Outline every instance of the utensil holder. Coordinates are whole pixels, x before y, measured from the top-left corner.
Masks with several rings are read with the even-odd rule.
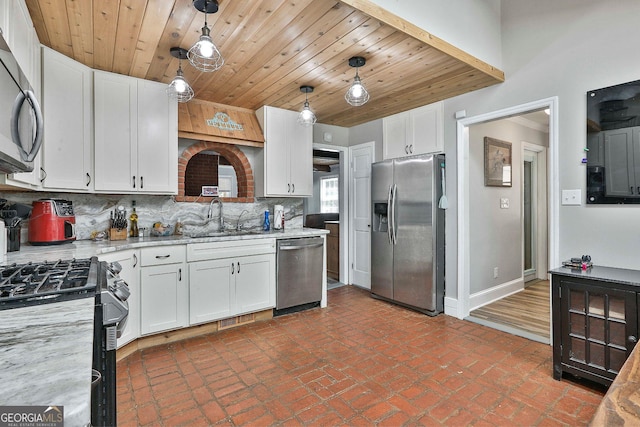
[[[109,239],[112,240],[126,240],[128,235],[128,233],[127,229],[123,229],[111,228],[109,230]]]
[[[20,250],[21,239],[20,232],[21,234],[21,229],[20,225],[17,226],[7,227],[7,252],[12,252]]]

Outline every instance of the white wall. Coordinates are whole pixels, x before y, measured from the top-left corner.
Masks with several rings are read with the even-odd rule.
[[[640,78],[640,35],[636,18],[640,15],[640,2],[633,0],[604,1],[598,0],[536,0],[504,0],[502,6],[503,69],[507,75],[504,83],[450,99],[445,102],[445,150],[448,157],[448,189],[456,190],[456,122],[453,116],[456,111],[466,110],[468,117],[491,112],[536,100],[557,96],[559,100],[559,189],[582,189],[582,206],[560,206],[559,219],[559,259],[585,254],[591,254],[595,264],[627,268],[640,268],[637,253],[640,246],[640,206],[584,206],[586,185],[585,168],[581,162],[586,144],[586,91]],[[447,296],[455,299],[457,294],[457,232],[456,228],[457,208],[455,198],[452,194],[447,215]]]
[[[349,146],[349,128],[331,125],[317,123],[313,125],[313,142],[316,143],[341,146]]]
[[[503,64],[501,46],[500,21],[500,0],[370,0],[376,4],[483,61],[500,69]]]
[[[547,146],[548,134],[533,130],[508,120],[498,121],[471,126],[469,132],[469,221],[470,237],[469,241],[472,266],[470,280],[470,293],[474,294],[502,284],[522,279],[523,274],[522,267],[523,262],[522,251],[523,246],[522,235],[522,160],[521,155],[522,141]],[[484,182],[484,137],[488,137],[512,143],[512,187],[485,187]],[[500,198],[509,199],[509,209],[500,209]],[[498,277],[494,278],[494,267],[498,268]]]

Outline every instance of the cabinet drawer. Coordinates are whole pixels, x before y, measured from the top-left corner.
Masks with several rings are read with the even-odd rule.
[[[158,265],[180,263],[185,262],[186,257],[184,245],[178,245],[174,246],[163,246],[141,249],[141,267]]]
[[[213,242],[197,243],[187,245],[187,262],[245,256],[275,253],[275,239],[265,238],[250,240],[233,240]]]

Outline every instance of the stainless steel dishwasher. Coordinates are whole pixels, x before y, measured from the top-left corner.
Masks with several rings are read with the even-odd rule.
[[[273,315],[285,314],[319,306],[322,295],[322,289],[324,241],[323,237],[310,237],[308,238],[282,239],[277,241],[277,272],[276,295],[276,308]]]

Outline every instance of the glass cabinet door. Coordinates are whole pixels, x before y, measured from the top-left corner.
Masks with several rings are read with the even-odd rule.
[[[562,325],[562,363],[595,373],[608,378],[615,378],[634,346],[637,337],[638,325],[636,293],[595,286],[564,282],[561,301],[563,318]]]

